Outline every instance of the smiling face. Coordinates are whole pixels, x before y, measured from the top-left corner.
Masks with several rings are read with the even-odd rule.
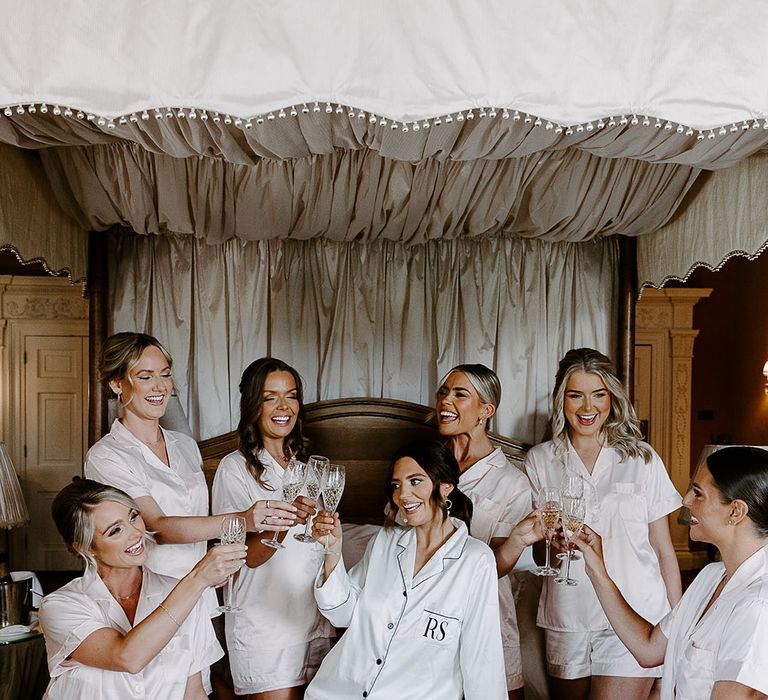
[[[100,575],[104,575],[109,569],[124,569],[139,566],[146,562],[147,556],[145,541],[146,527],[138,511],[115,501],[105,501],[94,506],[91,510],[93,529],[93,537],[91,545],[91,551],[98,565]]]
[[[484,431],[484,421],[491,417],[495,411],[494,406],[483,402],[480,398],[477,391],[463,372],[451,372],[447,377],[437,392],[435,409],[437,414],[438,428],[441,435],[448,436],[455,436],[469,433],[479,428]]]
[[[286,371],[273,371],[268,374],[264,383],[263,398],[259,414],[258,425],[263,440],[284,440],[291,432],[296,424],[300,407],[296,382],[292,374]]]
[[[110,387],[118,395],[126,411],[141,419],[157,420],[163,416],[167,407],[168,401],[173,391],[173,382],[171,368],[163,352],[155,346],[149,346],[143,352],[137,364],[129,371],[127,377],[110,381]]]
[[[611,395],[599,375],[582,371],[575,371],[568,377],[564,394],[563,409],[571,440],[575,437],[599,437],[605,423],[610,413],[611,405]]]
[[[418,463],[410,457],[403,457],[395,462],[391,479],[392,501],[396,506],[400,515],[410,526],[429,525],[437,518],[441,523],[444,518],[444,512],[440,504],[433,499],[434,483]],[[443,502],[454,488],[449,484],[440,484],[439,492]]]
[[[682,503],[689,509],[691,516],[689,527],[690,536],[691,540],[717,544],[721,534],[727,528],[732,508],[731,504],[722,502],[722,495],[715,483],[705,462],[700,468],[690,489],[686,494]]]

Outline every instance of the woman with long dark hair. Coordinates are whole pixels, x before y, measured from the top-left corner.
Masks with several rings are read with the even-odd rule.
[[[349,627],[340,641],[326,658],[306,693],[307,700],[348,700],[363,698],[440,698],[444,700],[505,700],[507,696],[499,620],[496,562],[490,548],[468,534],[473,504],[458,488],[459,467],[451,451],[438,441],[420,441],[404,446],[395,453],[389,489],[389,507],[406,524],[384,527],[369,544],[363,559],[347,573],[341,557],[342,529],[338,515],[320,511],[313,528],[316,538],[328,537],[329,547],[314,593],[321,611],[336,627]],[[517,555],[529,542],[540,538],[534,517],[519,525]]]
[[[586,527],[577,545],[584,555],[587,573],[613,629],[643,667],[664,665],[661,700],[743,700],[768,696],[768,450],[752,447],[728,447],[711,454],[699,471],[683,502],[691,510],[690,539],[715,545],[723,561],[708,565],[696,578],[672,611],[656,624],[645,619],[629,605],[607,570],[600,538],[594,530]]]
[[[262,543],[264,535],[254,533],[247,537],[248,553],[245,568],[239,573],[236,585],[238,603],[243,610],[226,615],[227,646],[236,693],[258,700],[296,700],[302,696],[304,686],[311,680],[320,662],[330,647],[334,632],[331,626],[318,612],[312,593],[312,584],[323,557],[321,549],[297,541],[292,535],[315,511],[315,502],[300,495],[293,504],[297,509],[297,526],[291,530],[280,532],[278,538],[285,548],[277,550]],[[212,507],[214,513],[238,510],[248,503],[280,499],[285,470],[292,458],[302,456],[304,449],[302,429],[303,395],[301,378],[294,368],[278,359],[266,357],[255,361],[244,372],[240,383],[241,414],[238,426],[239,449],[223,458],[217,470],[213,486]]]
[[[594,349],[582,348],[568,351],[561,361],[555,379],[551,425],[552,439],[530,449],[526,457],[526,469],[535,491],[543,487],[561,488],[567,475],[582,485],[586,507],[586,523],[603,536],[606,566],[633,607],[647,618],[657,623],[681,597],[680,574],[669,531],[668,516],[680,507],[680,499],[659,456],[642,439],[636,414],[608,358]],[[577,585],[560,585],[546,577],[540,600],[537,623],[545,629],[547,662],[552,696],[569,700],[621,697],[625,700],[645,700],[656,678],[661,675],[661,668],[642,669],[616,635],[602,611],[581,559],[570,561],[570,577]]]

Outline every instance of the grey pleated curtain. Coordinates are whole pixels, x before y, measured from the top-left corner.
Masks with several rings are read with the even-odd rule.
[[[342,243],[324,240],[229,242],[212,246],[188,237],[115,235],[111,274],[113,330],[148,330],[165,342],[175,359],[174,376],[194,432],[203,438],[232,430],[239,416],[237,385],[243,368],[262,355],[278,356],[296,367],[305,379],[307,401],[345,396],[382,396],[431,404],[439,377],[458,362],[482,362],[499,372],[505,396],[493,429],[533,442],[541,438],[545,426],[552,378],[559,358],[569,347],[589,345],[611,353],[615,339],[613,330],[616,307],[616,243],[609,238],[574,245],[512,239],[454,240],[407,247],[394,242]]]

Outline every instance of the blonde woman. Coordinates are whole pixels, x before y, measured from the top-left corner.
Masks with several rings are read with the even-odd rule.
[[[458,486],[473,502],[473,512],[470,534],[488,544],[494,552],[497,565],[501,626],[509,700],[521,700],[523,696],[523,668],[512,584],[508,576],[518,557],[510,555],[512,529],[531,511],[532,499],[530,485],[524,474],[509,461],[501,449],[492,444],[487,433],[487,427],[501,402],[501,384],[495,372],[481,364],[462,364],[451,369],[442,380],[436,396],[435,409],[439,432],[457,461],[460,471]]]
[[[88,480],[77,480],[63,489],[52,502],[53,519],[68,548],[86,561],[85,574],[43,598],[40,609],[40,621],[45,637],[51,680],[45,696],[53,700],[101,700],[105,698],[161,698],[165,700],[202,700],[206,697],[201,674],[223,653],[215,637],[207,608],[201,602],[202,594],[242,567],[245,557],[245,545],[223,545],[210,550],[181,581],[157,574],[145,566],[148,556],[145,524],[135,501],[118,489]]]
[[[551,426],[553,439],[532,448],[526,458],[526,469],[535,491],[544,486],[559,487],[566,473],[583,477],[587,510],[585,523],[602,536],[606,567],[626,599],[638,613],[655,624],[680,600],[681,588],[679,570],[669,531],[668,515],[678,509],[682,502],[657,454],[642,439],[636,415],[608,358],[594,349],[582,348],[569,351],[561,360],[555,380]],[[573,586],[558,585],[546,577],[540,600],[537,623],[545,629],[547,662],[552,696],[568,700],[621,698],[625,700],[646,699],[656,678],[661,676],[661,667],[646,669],[638,664],[610,626],[584,568],[583,559],[571,561],[570,576],[579,582]]]

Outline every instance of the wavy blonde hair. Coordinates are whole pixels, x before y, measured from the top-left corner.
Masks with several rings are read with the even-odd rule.
[[[557,453],[565,449],[567,431],[569,426],[564,413],[564,397],[569,376],[579,371],[595,375],[599,377],[611,395],[611,409],[602,430],[605,437],[605,444],[617,450],[621,456],[622,461],[630,457],[641,457],[647,463],[651,460],[652,453],[648,446],[642,443],[642,434],[637,416],[622,384],[618,378],[610,359],[601,353],[591,348],[570,349],[559,363],[552,399],[553,408],[551,420],[551,431]]]

